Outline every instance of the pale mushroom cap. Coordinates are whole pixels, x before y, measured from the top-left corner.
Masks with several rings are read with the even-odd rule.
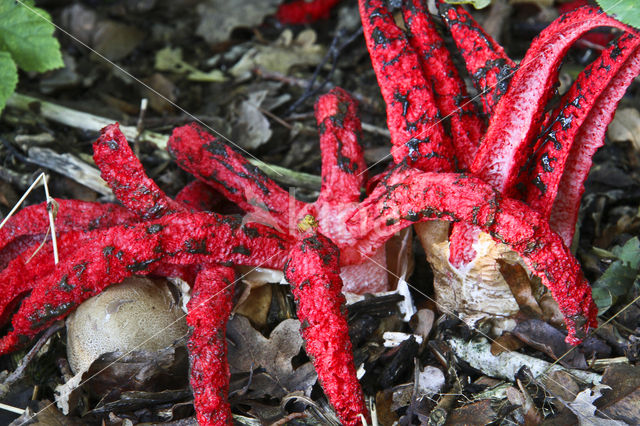
[[[67,353],[71,369],[76,374],[89,368],[92,362],[102,354],[115,351],[146,350],[157,350],[165,348],[188,333],[188,329],[183,312],[175,302],[166,282],[158,283],[143,277],[131,277],[118,284],[111,286],[104,291],[81,304],[67,319]]]

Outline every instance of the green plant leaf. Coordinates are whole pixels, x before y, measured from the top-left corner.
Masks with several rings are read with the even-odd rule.
[[[596,0],[599,6],[608,14],[613,16],[620,21],[624,23],[640,29],[640,9],[637,0]]]
[[[14,91],[18,81],[18,76],[17,67],[10,54],[7,52],[0,51],[0,112],[2,111],[8,99]]]
[[[617,257],[631,268],[637,270],[640,266],[640,241],[637,236],[628,240],[623,247],[616,246],[613,250],[614,253]]]
[[[612,306],[627,295],[632,288],[639,272],[640,264],[640,241],[636,236],[626,242],[622,247],[617,246],[612,249],[612,253],[618,258],[607,269],[600,278],[593,283],[592,288],[592,296],[599,310],[600,316]]]
[[[1,0],[0,5],[0,50],[6,51],[10,53],[18,67],[26,71],[33,71],[42,72],[64,66],[58,41],[53,36],[54,27],[48,13],[41,9],[33,7],[33,2],[29,0],[21,3],[9,0]]]
[[[446,3],[458,5],[456,4],[471,4],[476,9],[482,9],[486,7],[491,4],[491,0],[444,0],[447,2]]]

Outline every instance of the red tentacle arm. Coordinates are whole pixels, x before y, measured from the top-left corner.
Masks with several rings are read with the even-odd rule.
[[[77,200],[54,199],[58,206],[55,218],[56,232],[66,232],[76,230],[90,230],[134,222],[139,218],[126,209],[116,204],[88,202]],[[17,239],[25,237],[43,237],[49,230],[49,218],[45,202],[35,205],[25,207],[9,219],[0,232],[0,251]]]
[[[512,73],[516,69],[516,65],[506,54],[501,46],[488,34],[484,30],[462,6],[455,6],[442,2],[439,6],[439,11],[453,38],[464,60],[466,68],[479,94],[484,111],[487,116],[491,116],[496,105],[502,96],[506,93]]]
[[[458,162],[458,168],[466,169],[471,165],[483,134],[485,125],[478,115],[474,104],[470,101],[465,85],[453,63],[451,56],[422,1],[413,1],[408,4],[403,3],[403,14],[406,25],[410,29],[409,41],[414,50],[418,52],[422,70],[431,83],[435,96],[435,101],[442,116],[450,121],[451,126],[452,140]]]
[[[16,303],[21,295],[33,288],[41,277],[49,273],[54,267],[52,245],[47,244],[39,248],[49,228],[49,219],[45,203],[26,207],[10,218],[0,232],[0,267],[2,271],[0,275],[0,324],[6,321],[12,306]],[[133,223],[139,218],[120,206],[113,204],[101,204],[76,200],[55,199],[58,207],[56,218],[56,232],[62,234],[69,232],[100,229],[112,226]],[[58,241],[59,255],[64,257],[75,251],[84,239],[84,232],[76,232],[77,238],[68,244],[63,240]]]
[[[341,291],[342,283],[339,274],[339,250],[330,240],[317,232],[308,231],[291,250],[284,270],[286,279],[291,285],[297,304],[297,315],[303,326],[302,334],[306,342],[306,352],[312,358],[318,377],[329,400],[335,409],[342,423],[346,425],[362,425],[360,414],[369,417],[364,401],[363,394],[357,378],[348,331],[347,322],[343,312],[345,301]]]
[[[406,157],[416,167],[425,170],[440,171],[451,171],[453,167],[453,149],[451,141],[440,122],[441,117],[436,104],[430,82],[423,73],[419,57],[413,49],[404,34],[395,24],[393,18],[381,0],[359,0],[360,12],[367,46],[383,97],[387,107],[387,122],[391,134],[392,154],[396,163],[402,162]]]
[[[560,234],[569,247],[573,239],[581,199],[584,192],[584,184],[592,163],[591,159],[595,153],[603,144],[607,127],[613,118],[617,104],[631,83],[640,72],[640,49],[636,49],[635,53],[627,61],[604,92],[600,96],[575,138],[570,150],[563,175],[558,187],[558,194],[554,202],[549,221],[556,232]]]
[[[197,180],[195,180],[188,183],[176,196],[175,200],[184,205],[191,210],[198,211],[210,211],[223,200],[222,194],[220,194],[204,182]]]
[[[100,136],[93,145],[95,164],[100,168],[102,177],[110,187],[118,199],[130,210],[144,219],[151,219],[158,218],[166,214],[185,210],[184,206],[167,196],[146,174],[142,165],[129,146],[117,123],[103,128]]]
[[[360,198],[360,191],[366,180],[366,167],[360,142],[362,130],[355,102],[347,92],[339,88],[335,88],[327,94],[320,97],[315,106],[315,113],[320,135],[320,144],[322,159],[322,184],[318,204],[326,203],[334,205],[354,203],[358,202]]]
[[[624,34],[619,41],[603,51],[600,57],[584,70],[562,100],[563,107],[555,116],[549,129],[541,138],[534,161],[532,174],[525,186],[526,203],[545,217],[549,219],[555,200],[562,211],[573,220],[551,221],[552,227],[563,236],[565,243],[570,246],[574,231],[577,211],[575,201],[580,199],[583,191],[581,189],[591,164],[591,156],[604,142],[606,126],[611,120],[618,103],[635,76],[640,72],[640,39],[631,34]],[[561,186],[571,190],[558,196]],[[576,175],[577,169],[584,171]]]
[[[290,244],[286,236],[266,226],[253,223],[241,224],[239,219],[208,213],[177,213],[152,221],[131,225],[125,225],[87,232],[71,232],[61,235],[60,246],[64,248],[76,245],[77,249],[65,255],[57,266],[48,272],[46,259],[39,263],[46,273],[38,278],[38,282],[29,282],[25,287],[33,289],[31,296],[24,302],[12,320],[13,329],[0,340],[0,354],[14,350],[18,344],[42,331],[56,320],[65,316],[77,305],[111,284],[116,283],[133,274],[147,274],[164,265],[211,265],[229,262],[236,264],[258,265],[277,269],[283,267],[286,254]]]
[[[508,90],[496,107],[483,142],[472,165],[471,172],[480,177],[503,194],[509,188],[513,188],[518,172],[530,154],[531,143],[539,130],[539,122],[548,99],[553,93],[553,86],[556,81],[560,62],[572,43],[589,30],[601,26],[610,26],[626,30],[631,29],[595,8],[584,7],[567,14],[550,24],[535,40],[512,79]]]
[[[178,165],[199,179],[212,187],[246,211],[252,214],[262,222],[274,225],[285,231],[295,226],[295,217],[290,217],[290,212],[296,213],[304,209],[304,204],[290,197],[288,193],[265,175],[256,167],[252,165],[239,153],[232,148],[220,142],[213,136],[194,123],[174,129],[168,144],[169,149],[175,157]]]
[[[8,319],[14,307],[19,303],[21,296],[38,285],[41,280],[51,274],[55,268],[53,257],[53,248],[51,244],[46,244],[40,248],[41,243],[37,242],[28,247],[9,261],[5,268],[0,273],[0,325],[4,324]],[[70,240],[61,237],[58,241],[58,254],[63,258],[71,255],[78,249],[79,245],[86,242],[85,233],[80,231],[72,232],[74,237]]]
[[[340,0],[313,0],[309,1],[305,0],[294,0],[280,5],[276,14],[276,16],[281,23],[286,24],[301,24],[310,23],[320,19],[324,19],[328,18],[331,10]]]
[[[523,203],[512,199],[501,199],[497,191],[479,179],[464,175],[448,173],[415,173],[404,180],[386,188],[378,188],[362,204],[362,209],[348,221],[347,226],[354,230],[369,229],[368,239],[370,246],[361,245],[361,250],[366,253],[399,230],[415,222],[436,219],[465,222],[478,227],[489,234],[497,241],[508,245],[521,256],[526,264],[551,292],[565,318],[565,324],[569,334],[566,341],[576,344],[583,338],[590,327],[597,327],[597,309],[592,299],[590,286],[583,276],[577,262],[572,256],[560,237],[551,230],[546,220]]]
[[[225,333],[227,321],[232,309],[232,297],[235,272],[231,267],[218,266],[206,268],[198,273],[192,291],[192,296],[188,303],[187,323],[192,329],[192,334],[188,342],[188,346],[191,369],[191,385],[193,390],[198,423],[202,426],[211,426],[225,424],[229,425],[233,424],[228,398],[230,373],[227,358],[227,347]]]

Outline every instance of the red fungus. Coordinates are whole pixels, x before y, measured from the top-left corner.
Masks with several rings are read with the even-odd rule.
[[[411,2],[410,6],[404,6],[402,10],[405,23],[410,30],[409,43],[419,55],[422,70],[429,80],[433,89],[437,106],[440,112],[440,116],[450,121],[451,125],[452,140],[458,162],[457,168],[466,168],[471,164],[484,130],[484,124],[482,119],[474,113],[475,107],[469,98],[463,81],[459,78],[457,70],[454,65],[451,56],[428,14],[424,4],[420,2]]]
[[[512,194],[514,182],[520,169],[527,157],[527,151],[538,132],[545,105],[554,92],[553,87],[557,78],[560,61],[572,43],[588,30],[601,26],[613,26],[627,31],[628,27],[594,8],[586,7],[562,16],[551,24],[535,39],[510,83],[507,92],[496,106],[482,144],[475,158],[470,171],[503,193]]]
[[[383,244],[394,232],[415,222],[441,219],[468,225],[452,232],[452,239],[470,244],[469,233],[481,229],[512,248],[551,291],[565,317],[569,342],[577,343],[596,322],[596,309],[578,264],[548,221],[574,207],[593,151],[601,144],[604,129],[623,90],[640,67],[635,40],[625,37],[618,42],[631,51],[609,50],[602,63],[615,69],[611,77],[587,70],[578,83],[600,85],[591,92],[573,91],[590,99],[588,112],[579,112],[582,123],[568,133],[575,140],[568,151],[557,194],[567,194],[570,206],[554,199],[553,210],[541,212],[512,197],[518,171],[532,151],[559,61],[573,39],[599,24],[631,30],[591,8],[581,9],[558,20],[541,34],[512,80],[506,95],[500,98],[501,88],[483,101],[487,114],[494,110],[485,139],[474,157],[479,118],[470,120],[452,111],[452,88],[463,87],[440,45],[429,16],[419,7],[404,9],[411,38],[398,28],[380,0],[361,0],[360,6],[367,42],[387,106],[396,168],[373,181],[378,183],[364,202],[358,204],[365,168],[359,143],[359,123],[352,100],[339,88],[320,99],[316,110],[323,152],[323,184],[321,198],[310,206],[295,200],[238,154],[193,125],[177,129],[169,143],[180,165],[266,224],[244,223],[238,218],[189,210],[205,208],[216,200],[197,182],[173,201],[147,177],[116,125],[105,128],[96,145],[96,162],[121,202],[139,217],[108,207],[94,209],[78,219],[62,226],[59,241],[62,262],[54,267],[49,242],[34,256],[28,269],[24,266],[37,245],[30,245],[1,272],[3,291],[0,307],[5,318],[22,293],[32,290],[12,320],[13,329],[0,340],[0,353],[10,352],[92,295],[134,273],[185,277],[195,283],[190,318],[194,331],[191,344],[192,378],[199,419],[205,423],[229,422],[231,413],[225,402],[228,379],[222,331],[230,309],[230,283],[234,276],[229,264],[283,267],[298,302],[308,352],[313,359],[326,393],[344,423],[357,424],[366,411],[356,376],[342,305],[340,266],[362,263],[367,256],[384,250]],[[488,89],[500,72],[503,53],[461,9],[444,8],[455,40],[467,33],[469,46],[479,46],[477,53],[463,48],[468,69],[478,71],[478,87]],[[42,218],[32,226],[23,228],[16,222],[0,235],[5,252],[16,253],[18,246],[44,234]],[[440,124],[441,107],[456,123],[452,142]],[[414,49],[433,42],[439,59],[421,58]],[[224,309],[214,313],[210,297],[216,298]],[[470,175],[449,172],[470,164]],[[566,104],[556,111],[556,118],[571,109]],[[550,63],[536,57],[542,53],[552,56]],[[204,204],[199,204],[198,193],[208,197]],[[431,92],[432,84],[442,85],[441,91]],[[543,153],[544,141],[536,146]],[[321,232],[315,231],[315,216]],[[96,228],[87,229],[96,220]]]
[[[310,23],[320,19],[324,19],[328,18],[331,10],[340,0],[295,0],[290,2],[284,3],[279,6],[276,16],[281,23],[286,24],[301,24]]]
[[[5,320],[22,294],[31,291],[11,320],[12,330],[0,340],[0,354],[12,351],[60,318],[64,317],[83,301],[132,274],[168,276],[178,276],[195,283],[189,322],[195,327],[189,347],[192,361],[192,381],[199,420],[205,425],[231,421],[227,400],[228,368],[224,355],[224,326],[231,306],[229,288],[234,272],[225,265],[250,265],[282,269],[293,244],[297,244],[297,233],[282,233],[272,227],[252,222],[243,224],[240,218],[193,211],[215,201],[213,194],[200,183],[190,184],[174,201],[165,194],[147,177],[116,124],[104,129],[95,144],[96,162],[121,202],[136,213],[139,218],[118,207],[106,206],[86,210],[76,223],[62,224],[58,241],[62,261],[57,266],[53,264],[51,243],[47,243],[32,259],[33,264],[25,265],[36,247],[32,245],[12,260],[0,274],[5,291],[0,299],[0,309]],[[326,294],[322,309],[314,313],[313,303],[301,296],[302,318],[313,323],[322,322],[324,333],[307,332],[307,345],[319,368],[318,374],[340,417],[350,424],[355,424],[357,414],[366,414],[361,391],[355,374],[345,320],[341,312],[340,284]],[[351,193],[348,197],[328,196],[319,205],[328,210],[339,208],[359,195],[361,179],[355,175],[365,169],[357,142],[359,125],[350,97],[338,90],[320,108],[326,133],[323,144],[332,153],[326,157],[339,171],[330,172],[327,181],[333,191],[337,185]],[[282,209],[275,203],[272,210],[258,203],[256,210],[286,228],[289,221],[286,209],[294,200],[236,153],[229,150],[193,126],[178,135],[189,137],[188,131],[196,131],[195,143],[172,147],[179,158],[189,158],[185,153],[192,148],[228,158],[228,175],[222,176],[218,182],[229,182],[225,189],[230,195],[251,186],[264,197],[280,194],[286,202]],[[9,245],[20,239],[41,236],[45,223],[41,220],[32,226],[23,228],[14,220],[0,237]],[[71,220],[67,205],[87,208],[83,202],[62,202],[62,219]],[[43,207],[33,207],[17,215],[18,221],[38,212]],[[208,299],[216,295],[216,290],[222,291],[217,299],[225,309],[211,313],[218,306]],[[358,402],[346,401],[342,391],[360,395]],[[317,348],[330,343],[334,346],[324,358]],[[329,271],[337,276],[339,269],[337,262]],[[328,368],[337,359],[341,369]],[[218,178],[212,169],[207,177]],[[254,207],[246,202],[242,205],[249,210]],[[94,222],[97,226],[91,231],[88,225]],[[296,262],[305,260],[293,255]],[[302,208],[313,208],[298,202]],[[206,200],[195,199],[202,194]],[[350,360],[351,368],[343,363]]]
[[[569,342],[576,344],[585,336],[588,329],[597,326],[596,315],[597,309],[591,298],[591,290],[588,283],[583,277],[579,266],[559,236],[551,231],[545,219],[521,202],[509,198],[502,199],[497,191],[480,179],[462,174],[421,172],[407,173],[402,167],[398,170],[402,179],[393,178],[393,184],[378,187],[362,204],[358,212],[348,220],[348,227],[371,230],[368,234],[360,236],[360,251],[369,252],[396,232],[414,222],[439,219],[455,222],[461,221],[480,228],[491,235],[496,241],[507,244],[522,257],[527,265],[551,292],[565,318]]]
[[[356,240],[344,227],[344,218],[357,207],[361,189],[365,186],[366,169],[360,144],[361,130],[354,101],[343,89],[336,89],[321,97],[316,105],[316,118],[318,123],[322,153],[322,185],[319,199],[314,204],[306,204],[296,200],[231,147],[227,146],[194,124],[175,129],[168,143],[169,150],[175,155],[178,165],[225,196],[250,214],[250,218],[275,227],[296,238],[298,221],[309,213],[318,219],[320,230],[332,240],[341,249],[342,274],[346,290],[359,293],[385,290],[387,285],[387,274],[377,264],[385,264],[383,247],[376,253],[374,262],[362,257],[358,251],[353,249]]]
[[[91,231],[74,231],[62,234],[58,240],[62,261],[54,268],[52,259],[43,258],[36,263],[35,259],[29,265],[36,276],[29,282],[20,277],[14,278],[28,288],[33,288],[31,295],[25,300],[12,320],[13,329],[0,340],[0,354],[16,349],[21,337],[32,337],[50,325],[57,319],[65,316],[78,304],[99,292],[108,285],[122,281],[127,276],[152,273],[164,265],[212,264],[230,262],[241,265],[262,265],[266,267],[282,268],[289,244],[282,234],[266,226],[253,223],[241,225],[240,221],[211,213],[176,213],[154,220],[128,225],[122,225]],[[1,274],[8,275],[24,266],[24,260],[22,256],[13,261]],[[11,300],[2,303],[10,304]]]
[[[387,106],[387,123],[391,133],[392,153],[394,160],[398,162],[408,159],[414,166],[426,170],[452,171],[453,148],[451,140],[439,122],[440,116],[429,81],[422,69],[419,57],[393,19],[382,0],[359,1],[363,27],[367,45],[382,94]]]
[[[232,296],[235,273],[231,267],[216,266],[203,269],[197,275],[192,291],[192,296],[187,306],[188,310],[187,323],[193,330],[188,345],[191,370],[191,383],[199,426],[210,426],[224,424],[233,425],[231,411],[228,400],[230,370],[226,361],[227,349],[225,333],[227,321],[232,309]]]
[[[184,206],[168,197],[146,174],[142,165],[134,154],[124,136],[117,125],[112,125],[104,128],[99,139],[93,145],[95,162],[101,171],[101,176],[112,189],[117,198],[130,210],[144,219],[154,219],[169,213],[186,210]]]
[[[595,323],[596,312],[590,300],[590,293],[567,249],[559,250],[557,236],[536,239],[530,225],[516,220],[517,215],[539,213],[531,219],[546,236],[549,228],[559,231],[567,244],[571,241],[582,187],[593,153],[602,143],[605,129],[624,90],[639,71],[636,56],[636,32],[592,7],[578,9],[556,20],[536,39],[518,68],[462,7],[440,3],[440,12],[465,62],[466,67],[479,93],[484,111],[491,119],[483,140],[460,143],[460,134],[472,135],[478,124],[461,120],[451,126],[455,157],[430,155],[448,163],[426,161],[406,150],[397,149],[417,140],[414,133],[402,134],[407,112],[419,110],[432,117],[431,108],[436,104],[441,112],[449,114],[450,87],[465,85],[448,65],[449,55],[441,45],[433,24],[419,1],[402,8],[408,34],[398,28],[382,1],[360,0],[361,15],[368,47],[387,107],[388,121],[392,136],[394,161],[399,164],[409,164],[429,173],[465,169],[480,182],[471,186],[477,189],[481,183],[504,197],[519,196],[531,203],[531,207],[507,198],[501,201],[494,196],[481,200],[460,186],[461,179],[444,179],[451,187],[426,180],[421,187],[390,176],[383,190],[379,184],[369,198],[374,203],[386,203],[391,192],[398,194],[395,202],[410,207],[404,218],[387,218],[387,223],[396,230],[395,220],[403,219],[400,226],[433,214],[455,223],[450,231],[448,250],[450,274],[445,271],[440,276],[461,276],[468,272],[467,266],[476,255],[473,245],[481,229],[496,237],[495,226],[501,227],[499,240],[510,245],[549,288],[565,315],[570,341],[576,342],[574,331],[582,332]],[[560,61],[572,43],[587,31],[599,26],[612,26],[628,32],[583,73],[555,113],[544,118],[544,108],[553,94]],[[353,233],[357,227],[376,229],[377,237],[358,235],[358,247],[376,246],[388,236],[389,229],[382,228],[383,219],[372,222],[372,213],[383,214],[387,205],[376,204],[379,210],[369,209],[363,216],[355,215],[349,221]],[[472,198],[477,215],[483,204],[509,205],[512,210],[497,216],[505,218],[492,227],[455,215]],[[435,139],[445,148],[447,135],[442,136],[438,121],[420,129],[421,140],[413,152],[426,152]],[[567,276],[539,265],[547,263],[556,255],[567,259]],[[431,204],[424,206],[421,196],[438,187]],[[532,177],[524,168],[528,159],[532,159]],[[419,193],[400,190],[407,185]],[[550,127],[545,134],[540,128],[543,123]],[[415,51],[425,52],[417,62]],[[506,238],[508,234],[518,237],[513,242]],[[576,312],[580,312],[581,321],[575,321]],[[403,102],[399,103],[397,93],[402,93]],[[577,294],[564,290],[575,287]],[[517,182],[524,191],[516,192]],[[412,122],[412,131],[417,128],[417,122]],[[467,108],[473,114],[472,103]]]
[[[339,273],[340,269],[339,250],[330,240],[311,228],[301,234],[300,240],[292,249],[287,259],[284,271],[286,279],[291,285],[297,304],[297,314],[303,325],[302,333],[306,342],[305,349],[308,355],[312,358],[318,377],[329,400],[336,410],[342,423],[346,425],[362,425],[361,415],[368,417],[363,394],[357,379],[346,319],[343,312],[345,299],[341,291],[342,283]]]
[[[463,7],[440,2],[439,11],[448,27],[460,53],[463,57],[466,68],[479,94],[484,111],[487,116],[491,116],[495,106],[507,89],[511,75],[516,68],[516,64],[506,55],[503,48],[479,25]]]
[[[552,228],[562,236],[567,246],[571,246],[580,199],[584,190],[582,185],[591,166],[591,158],[597,149],[603,145],[607,125],[611,121],[618,103],[633,80],[640,72],[640,38],[630,34],[624,34],[618,41],[603,52],[599,59],[584,70],[562,100],[560,109],[555,115],[549,128],[540,137],[533,160],[533,171],[524,184],[527,203],[550,221]]]

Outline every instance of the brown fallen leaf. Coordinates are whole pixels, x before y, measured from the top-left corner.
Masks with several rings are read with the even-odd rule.
[[[301,32],[294,38],[291,30],[286,29],[275,42],[269,45],[257,45],[248,50],[240,60],[229,70],[230,74],[236,77],[240,77],[250,73],[253,69],[258,68],[284,74],[287,74],[292,67],[314,65],[318,64],[323,58],[325,54],[325,48],[316,43],[316,33],[312,30],[306,30]]]
[[[573,347],[565,342],[566,335],[554,327],[543,321],[535,319],[530,319],[517,324],[512,333],[528,345],[543,352],[556,360],[560,359],[559,363],[568,368],[586,369],[587,365],[584,354],[578,350],[571,350]]]
[[[543,375],[539,378],[545,388],[545,390],[555,397],[559,397],[566,401],[573,400],[580,391],[580,388],[574,377],[569,373],[565,371],[553,371]]]
[[[595,403],[596,407],[611,418],[624,421],[629,424],[640,424],[640,366],[636,366],[621,364],[615,364],[606,369],[603,378],[603,383],[611,387],[611,390],[607,392],[599,399]]]
[[[634,108],[619,108],[616,112],[613,120],[608,127],[607,134],[612,141],[617,142],[624,142],[629,141],[632,143],[635,150],[640,150],[640,112]]]
[[[29,424],[29,425],[52,426],[78,426],[86,424],[86,423],[78,418],[63,415],[60,411],[57,410],[54,404],[47,400],[40,400],[32,406],[28,407],[22,415],[10,424],[16,426]]]
[[[249,28],[261,24],[266,15],[275,13],[281,0],[259,0],[248,2],[236,2],[230,3],[225,0],[205,0],[198,5],[196,11],[200,21],[195,33],[202,37],[210,44],[215,45],[229,40],[232,32],[235,28]]]
[[[272,289],[270,285],[263,285],[255,287],[248,285],[244,293],[245,297],[243,299],[235,308],[235,313],[240,314],[248,318],[260,329],[266,326],[267,322],[267,317],[271,303],[272,297]]]
[[[382,391],[378,391],[376,395],[376,407],[378,419],[379,423],[383,425],[388,424],[393,424],[399,420],[398,416],[392,408],[393,402],[393,392],[390,388]]]
[[[122,59],[129,55],[145,38],[145,33],[136,27],[110,20],[97,22],[95,33],[93,35],[93,48],[103,56],[112,61],[117,61]]]
[[[497,262],[499,266],[500,272],[512,291],[513,295],[521,310],[530,315],[532,314],[537,317],[542,316],[542,311],[536,299],[533,294],[532,289],[531,282],[525,269],[519,264],[515,264],[509,263],[499,258]]]
[[[505,332],[500,336],[498,338],[494,339],[491,345],[491,351],[492,355],[496,356],[504,352],[509,351],[514,351],[519,349],[523,347],[524,345],[523,341],[519,339],[515,336],[509,332]]]
[[[473,403],[454,409],[447,418],[446,425],[485,425],[493,422],[497,420],[498,415],[493,409],[491,401],[487,399]]]
[[[290,319],[282,321],[271,333],[269,338],[264,337],[261,333],[252,327],[248,319],[240,315],[235,315],[229,322],[227,327],[228,351],[228,358],[232,375],[240,373],[251,373],[262,367],[264,373],[259,371],[251,377],[249,387],[254,390],[252,397],[257,397],[261,394],[279,398],[294,390],[301,390],[308,396],[317,379],[314,369],[310,361],[294,369],[292,360],[302,349],[303,342],[300,332],[300,324],[298,320]]]
[[[174,108],[171,102],[175,102],[177,100],[176,87],[173,82],[162,74],[158,73],[155,73],[143,81],[154,90],[143,88],[143,96],[149,98],[149,106],[155,111],[159,113],[166,113],[171,112]]]

